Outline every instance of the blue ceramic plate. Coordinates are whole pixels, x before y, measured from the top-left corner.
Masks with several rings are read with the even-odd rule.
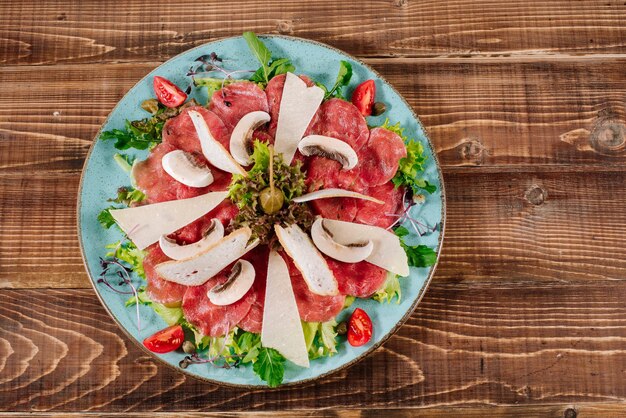
[[[98,141],[100,131],[95,139],[85,164],[79,189],[78,212],[79,239],[86,268],[96,292],[104,306],[126,335],[152,356],[184,373],[215,383],[231,385],[266,386],[253,372],[250,366],[226,370],[203,364],[193,365],[184,370],[177,367],[182,355],[176,352],[158,356],[145,350],[141,343],[143,339],[166,326],[165,322],[153,312],[149,306],[140,306],[141,332],[137,330],[136,309],[123,306],[127,296],[115,293],[96,281],[100,271],[99,258],[105,254],[104,245],[121,239],[121,234],[114,228],[104,230],[97,220],[98,213],[109,205],[107,199],[116,195],[117,188],[129,184],[128,175],[117,166],[112,157],[116,152],[111,141]],[[445,220],[445,204],[442,178],[435,154],[423,127],[409,105],[394,88],[372,69],[353,57],[326,45],[303,39],[279,36],[263,36],[262,39],[275,57],[289,57],[298,71],[328,86],[334,84],[340,60],[352,62],[353,76],[348,91],[366,79],[376,79],[377,100],[386,103],[388,111],[382,116],[368,118],[368,125],[381,125],[387,116],[392,123],[400,122],[408,136],[421,141],[428,156],[424,177],[438,188],[432,196],[427,194],[425,203],[412,208],[411,216],[428,225],[440,225],[439,229],[423,237],[412,236],[407,242],[413,244],[422,243],[440,252]],[[372,300],[357,300],[353,306],[365,309],[370,315],[374,325],[374,336],[368,344],[356,348],[340,342],[337,355],[312,361],[310,368],[305,369],[287,362],[283,384],[297,383],[319,378],[349,366],[363,358],[389,338],[408,317],[422,297],[434,272],[434,266],[427,268],[412,268],[409,278],[401,278],[402,303],[381,304]],[[185,74],[198,56],[214,52],[228,64],[228,68],[255,69],[258,65],[242,37],[234,37],[205,44],[174,57],[151,72],[130,89],[113,110],[103,125],[101,131],[122,128],[126,119],[132,120],[144,118],[146,114],[139,106],[144,99],[153,97],[152,77],[156,75],[164,76],[180,86],[188,85]],[[194,89],[192,95],[201,103],[206,103],[206,89]],[[345,320],[352,308],[341,313],[337,321]],[[149,152],[136,151],[135,156],[143,160]],[[141,285],[142,279],[133,276],[134,283]]]

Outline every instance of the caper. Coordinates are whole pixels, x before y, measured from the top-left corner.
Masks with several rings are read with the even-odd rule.
[[[348,331],[347,322],[343,321],[339,323],[336,328],[336,331],[338,335],[345,335],[347,332]]]
[[[152,114],[156,114],[158,110],[158,101],[155,99],[146,99],[148,100],[144,100],[141,104],[142,109],[143,109]]]
[[[386,111],[386,105],[382,102],[377,102],[373,104],[372,115],[374,116],[378,116],[382,114]]]
[[[192,354],[196,352],[196,349],[195,344],[190,341],[187,340],[186,342],[185,340],[182,346],[183,351],[188,354]]]
[[[274,188],[273,190],[269,187],[262,190],[259,196],[259,200],[262,210],[267,214],[274,214],[278,212],[282,207],[284,203],[284,196],[281,190]]]
[[[190,364],[189,357],[185,357],[184,359],[179,362],[179,367],[183,369],[186,369],[189,365]]]

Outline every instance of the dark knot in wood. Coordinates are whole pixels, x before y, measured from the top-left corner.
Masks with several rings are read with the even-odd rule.
[[[397,7],[404,7],[408,5],[408,0],[394,0],[394,5]]]
[[[626,126],[619,120],[614,117],[600,117],[595,122],[589,137],[590,144],[594,150],[602,154],[614,155],[622,153],[626,150]]]
[[[540,205],[544,203],[547,198],[547,191],[539,186],[534,185],[527,191],[525,196],[528,201],[534,205]]]
[[[467,139],[459,145],[459,151],[460,157],[464,160],[468,161],[476,165],[480,165],[484,162],[485,148],[481,141],[477,139]]]
[[[282,34],[289,34],[293,33],[293,21],[282,20],[278,21],[277,28],[278,32]]]
[[[576,418],[577,416],[577,411],[573,408],[567,408],[564,412],[564,418]]]

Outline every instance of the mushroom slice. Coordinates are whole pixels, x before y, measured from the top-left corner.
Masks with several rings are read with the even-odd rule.
[[[268,113],[261,111],[254,111],[243,116],[236,125],[230,137],[230,151],[235,161],[244,166],[251,164],[250,153],[252,135],[255,129],[270,121],[270,116]]]
[[[293,260],[295,265],[302,274],[305,281],[310,291],[319,295],[338,295],[338,284],[333,274],[322,255],[317,249],[307,234],[298,226],[294,224],[286,227],[282,227],[276,223],[275,228],[275,232],[283,248]]]
[[[233,304],[239,300],[247,293],[254,283],[255,275],[255,270],[253,266],[249,261],[243,260],[239,260],[234,265],[228,277],[226,282],[217,285],[207,292],[208,300],[215,305],[222,306]]]
[[[161,162],[164,171],[177,181],[187,186],[196,188],[205,187],[211,184],[214,180],[211,171],[208,167],[203,167],[196,164],[191,155],[181,150],[174,150],[163,156]]]
[[[299,203],[307,202],[313,200],[327,198],[335,198],[340,197],[361,199],[371,201],[380,204],[384,204],[384,202],[380,200],[367,195],[343,189],[335,188],[328,188],[302,195],[293,199],[294,202]]]
[[[224,171],[235,174],[247,175],[246,171],[235,161],[229,153],[212,135],[204,118],[196,111],[190,110],[188,114],[193,123],[200,141],[203,154],[212,165]]]
[[[354,168],[358,162],[358,158],[357,154],[351,146],[345,142],[335,138],[321,135],[310,135],[305,137],[299,142],[298,147],[299,151],[305,156],[311,156],[315,155],[331,159],[340,163],[343,169],[348,170]]]
[[[365,260],[372,253],[373,247],[373,242],[368,239],[361,242],[353,242],[345,245],[334,241],[332,232],[325,227],[323,218],[318,217],[311,227],[311,236],[316,247],[323,253],[330,257],[343,262],[350,263],[354,263]]]
[[[364,259],[371,263],[395,274],[405,277],[409,275],[409,268],[407,255],[401,244],[398,236],[391,232],[379,227],[355,223],[328,219],[324,219],[324,228],[331,233],[335,241],[344,245],[348,245],[354,241],[354,237],[361,237],[369,239],[373,244],[373,249],[370,255]]]
[[[168,261],[157,265],[155,269],[158,275],[162,278],[166,280],[189,286],[197,286],[203,284],[233,262],[239,259],[255,246],[253,245],[246,245],[251,235],[251,230],[247,227],[243,227],[222,238],[207,249],[193,257],[177,261]]]
[[[214,218],[209,229],[205,233],[204,237],[200,240],[194,243],[186,245],[179,245],[173,240],[168,238],[167,235],[162,235],[159,240],[159,244],[161,249],[166,256],[175,260],[181,260],[192,257],[202,252],[210,247],[224,236],[224,229],[222,224],[218,219]]]

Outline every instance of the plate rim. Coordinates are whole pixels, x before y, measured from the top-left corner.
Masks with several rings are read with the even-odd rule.
[[[398,95],[422,130],[434,161],[440,185],[441,205],[441,225],[438,239],[437,258],[415,300],[402,317],[379,341],[353,359],[336,368],[312,377],[292,382],[281,383],[278,387],[270,387],[265,384],[258,385],[233,383],[217,380],[199,375],[171,364],[146,348],[120,323],[100,295],[86,259],[82,236],[81,209],[85,172],[93,151],[105,125],[116,111],[125,97],[137,86],[145,81],[153,71],[185,54],[204,48],[209,45],[227,40],[242,38],[242,35],[223,37],[217,38],[181,52],[161,63],[150,71],[127,90],[125,94],[116,103],[100,126],[93,139],[82,167],[76,201],[77,233],[82,262],[89,279],[90,284],[100,303],[118,327],[129,340],[156,361],[177,372],[201,381],[219,386],[234,388],[243,388],[251,390],[273,390],[309,384],[349,368],[371,355],[377,349],[390,339],[405,323],[413,313],[423,298],[431,282],[440,261],[446,226],[446,196],[443,176],[440,163],[432,142],[425,127],[413,108],[406,100],[403,95],[376,70],[360,59],[338,48],[315,40],[293,36],[277,34],[256,34],[260,38],[280,38],[292,41],[308,43],[344,55],[368,69],[382,82]]]

